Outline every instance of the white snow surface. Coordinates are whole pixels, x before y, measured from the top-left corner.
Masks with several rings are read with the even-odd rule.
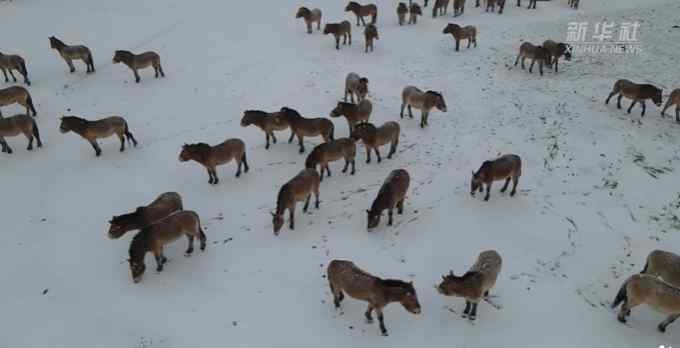
[[[676,0],[583,0],[578,11],[567,8],[566,0],[539,2],[536,12],[518,8],[509,0],[504,15],[486,14],[469,0],[464,16],[432,19],[428,10],[416,26],[397,26],[396,1],[378,0],[380,38],[372,55],[363,53],[363,35],[340,0],[318,0],[304,4],[298,1],[17,0],[0,2],[2,53],[19,53],[27,59],[44,147],[28,153],[24,137],[7,138],[15,154],[0,154],[0,222],[0,347],[637,347],[680,346],[680,323],[672,324],[664,335],[655,326],[666,317],[643,306],[635,309],[627,325],[619,324],[610,304],[624,278],[642,269],[646,255],[655,248],[680,252],[678,181],[680,177],[680,126],[649,102],[644,120],[637,106],[631,115],[603,102],[617,78],[662,85],[665,95],[680,85],[678,73],[680,5]],[[298,204],[295,232],[284,227],[279,238],[272,234],[271,215],[279,187],[305,166],[295,144],[287,144],[288,131],[278,133],[279,143],[265,151],[262,131],[239,126],[243,110],[292,107],[309,117],[326,117],[343,94],[344,77],[351,71],[368,77],[375,124],[397,119],[402,127],[401,143],[395,158],[366,166],[363,146],[359,146],[356,176],[340,174],[341,162],[331,164],[333,175],[321,184],[321,208],[303,215]],[[160,275],[150,254],[146,257],[147,271],[141,284],[132,284],[126,260],[132,233],[119,240],[107,239],[108,219],[148,203],[165,190],[182,193],[185,208],[199,212],[209,240],[207,251],[184,258],[184,239],[165,248],[169,261]],[[521,41],[565,40],[568,22],[603,22],[640,21],[642,54],[613,56],[581,55],[542,77],[511,66]],[[395,303],[384,310],[390,337],[380,337],[377,323],[366,324],[363,315],[366,303],[347,298],[340,311],[334,310],[325,275],[326,264],[333,259],[348,259],[377,276],[414,281],[424,313],[416,317]],[[503,268],[492,294],[500,310],[481,302],[475,325],[460,317],[465,301],[440,295],[433,287],[448,270],[463,274],[486,249],[496,249],[503,257]],[[195,163],[180,163],[177,158],[183,142],[218,143],[237,136],[246,142],[251,171],[236,180],[234,163],[218,168],[221,184],[211,187],[204,169]],[[59,116],[73,114],[92,119],[118,114],[125,117],[141,146],[119,154],[116,137],[101,141],[103,155],[98,159],[83,138],[58,132]],[[521,155],[524,166],[517,197],[499,193],[501,183],[495,183],[489,203],[469,195],[470,172],[502,152]],[[394,169],[407,168],[412,178],[403,216],[395,215],[395,225],[366,232],[366,211],[385,177]],[[449,112],[432,112],[428,129],[420,130],[417,119],[399,119],[400,89],[407,84],[443,92]],[[336,52],[332,37],[306,33],[303,22],[293,17],[299,5],[322,8],[325,21],[351,20],[354,43]],[[115,49],[160,52],[167,78],[155,80],[150,70],[142,70],[142,84],[136,85],[128,68],[110,62]],[[83,64],[73,76],[46,38],[51,35],[92,48],[97,73],[85,76]],[[452,38],[440,32],[449,21],[479,27],[479,47],[454,52]],[[345,119],[334,119],[337,137],[348,136]],[[2,107],[5,116],[23,111],[19,106]],[[322,140],[308,139],[307,153]]]

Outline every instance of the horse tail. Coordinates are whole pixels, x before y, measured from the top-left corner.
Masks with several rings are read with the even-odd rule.
[[[128,124],[127,121],[124,121],[124,133],[127,139],[128,143],[132,142],[132,143],[135,147],[137,146],[137,142],[133,135],[129,130]]]
[[[640,273],[647,273],[647,272],[649,265],[649,259],[648,259],[645,264],[644,267]]]
[[[329,130],[329,136],[328,134],[330,141],[333,141],[334,139],[334,124],[332,123],[330,124],[331,126]]]
[[[613,302],[611,306],[611,308],[616,308],[616,307],[623,302],[627,301],[627,288],[628,280],[626,280],[622,285]]]
[[[28,74],[27,69],[25,62],[25,61],[21,60],[19,64],[21,69],[21,74],[27,77]]]
[[[376,7],[376,11],[373,13],[372,20],[372,24],[374,24],[374,26],[377,22],[378,12]]]
[[[37,114],[36,109],[35,109],[31,95],[27,92],[26,98],[26,102],[30,110],[31,111],[33,112],[33,116],[36,116]]]
[[[93,55],[92,55],[91,51],[88,50],[88,63],[90,66],[93,72],[94,72],[95,68],[94,67]]]
[[[41,143],[40,134],[37,123],[35,120],[30,120],[33,121],[32,129],[32,133],[33,135],[36,139],[38,143],[38,147],[41,147]]]
[[[202,228],[200,221],[200,216],[199,218],[197,214],[197,220],[199,236],[201,247],[200,245],[201,250],[205,250],[207,237],[206,236]]]

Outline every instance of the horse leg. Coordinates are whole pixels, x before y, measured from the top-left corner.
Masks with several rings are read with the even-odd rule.
[[[299,153],[303,154],[305,151],[303,140],[303,135],[299,134],[298,134],[299,152]]]
[[[468,38],[468,43],[467,48],[469,49],[471,45],[472,41],[472,39],[470,38]]]
[[[11,68],[9,69],[8,70],[14,82],[17,82],[17,80],[13,73],[12,69]]]
[[[365,145],[367,156],[366,164],[367,162],[367,164],[371,162],[371,148],[369,146]]]
[[[514,64],[514,66],[517,66],[520,60],[521,56],[521,54],[518,54],[516,60]]]
[[[159,79],[159,71],[157,66],[153,66],[155,75],[156,80],[158,77]]]
[[[315,208],[318,209],[319,209],[320,203],[320,194],[318,185],[314,188],[315,202]]]
[[[309,210],[308,209],[312,194],[310,193],[309,193],[306,198],[305,203],[303,207],[303,213],[305,213]],[[322,173],[323,171],[323,166],[322,168]]]
[[[2,146],[2,152],[9,153],[7,154],[12,154],[13,152],[10,146],[9,146],[4,138],[5,137],[0,137],[0,143]]]
[[[516,194],[516,190],[519,180],[520,177],[517,175],[518,176],[513,176],[512,180],[513,182],[513,187],[510,193],[511,198],[512,197]]]
[[[120,150],[118,151],[123,152],[124,152],[125,148],[125,138],[123,134],[115,134],[118,136],[121,143]]]
[[[33,142],[34,138],[33,134],[30,133],[30,131],[27,131],[23,132],[28,141],[28,143],[27,150],[30,151],[33,149]]]
[[[275,135],[274,131],[271,131],[270,135],[274,144],[278,143],[277,142],[277,139]]]
[[[658,325],[658,330],[661,332],[665,332],[668,325],[672,323],[678,318],[680,317],[680,314],[672,314],[668,316],[667,319],[662,322]]]
[[[369,303],[368,307],[365,313],[366,322],[370,324],[371,322],[372,324],[373,320],[372,313],[374,309],[372,305]]]
[[[638,101],[634,99],[630,105],[627,111],[628,114],[630,114],[632,109],[637,102]]]
[[[266,142],[265,149],[269,149],[270,143],[270,135],[269,133],[265,133],[266,135]]]
[[[676,106],[675,112],[676,114],[676,122],[680,122],[680,104],[679,102]]]
[[[388,209],[388,226],[392,226],[393,224],[393,208],[389,208],[391,209]]]
[[[66,62],[69,67],[70,71],[70,73],[74,73],[76,69],[75,68],[73,63],[71,59],[66,59]]]
[[[389,159],[393,158],[392,157],[396,152],[396,151],[398,144],[399,139],[397,139],[392,142],[390,147],[390,151],[387,158]]]
[[[456,38],[455,43],[456,41],[455,50],[457,53],[459,50],[460,40]]]
[[[506,181],[504,185],[500,191],[502,193],[506,192],[507,189],[511,180],[511,177],[508,177],[506,180]]]
[[[543,60],[539,60],[539,72],[542,77],[543,75],[543,68],[544,62]]]
[[[345,163],[344,167],[341,172],[344,173],[346,173],[350,163],[350,160],[347,158],[345,158]]]
[[[664,119],[665,117],[665,113],[668,108],[672,105],[672,100],[669,98],[667,102],[662,110],[661,115]]]
[[[5,68],[1,68],[2,71],[4,75],[5,79],[6,84],[8,81],[9,83],[9,81],[6,69]]]
[[[559,58],[557,57],[555,57],[554,61],[555,69],[556,74],[558,71],[558,64]]]
[[[618,93],[614,90],[609,94],[609,95],[606,100],[605,103],[607,106],[609,102],[612,97]]]
[[[336,50],[339,50],[340,38],[340,36],[338,35],[335,36],[336,42]]]
[[[397,213],[400,215],[403,215],[403,208],[405,199],[403,199],[397,203],[397,207],[398,209]]]
[[[492,182],[490,182],[486,184],[486,195],[484,199],[486,201],[488,201],[490,197],[490,192],[492,184]]]
[[[377,313],[380,329],[383,336],[388,336],[388,332],[384,324],[384,316],[381,308],[375,308],[376,313]]]
[[[293,207],[289,209],[289,228],[292,230],[294,230],[294,211],[295,207],[293,205]]]
[[[379,146],[376,146],[374,149],[375,152],[378,159],[378,163],[381,163],[382,159],[379,151]]]
[[[353,157],[351,161],[352,169],[350,173],[350,175],[354,175],[355,173],[355,160]]]
[[[621,103],[621,102],[623,95],[621,94],[619,94],[617,100],[617,108],[620,109],[622,108]]]
[[[473,303],[471,306],[471,312],[470,310],[469,320],[473,321],[475,320],[477,315],[477,311],[478,303]]]
[[[412,120],[413,119],[412,108],[413,107],[409,104],[407,107],[408,109],[409,116]]]
[[[533,67],[535,63],[536,60],[534,59],[532,59],[531,62],[529,69],[529,73],[532,73]]]
[[[467,300],[465,301],[466,305],[462,315],[463,318],[467,318],[470,312],[471,307],[471,303]]]
[[[236,159],[236,158],[234,159],[238,162],[237,165],[237,171],[235,175],[236,178],[239,178],[241,174],[242,164],[243,164],[242,159]]]
[[[644,116],[646,109],[646,104],[644,100],[642,100],[640,101],[642,108],[641,117],[645,117]]]
[[[164,262],[163,261],[162,248],[160,247],[155,247],[153,251],[154,255],[157,265],[156,271],[160,273],[163,269]]]
[[[188,241],[188,246],[186,251],[185,252],[185,256],[188,257],[193,253],[194,247],[193,248],[194,240],[194,236],[189,234],[186,234]]]
[[[136,83],[140,83],[140,79],[141,80],[139,75],[137,69],[133,69],[133,72],[135,77],[135,81]]]
[[[404,116],[404,109],[406,105],[403,102],[401,105],[400,118],[402,118],[403,120]]]
[[[210,168],[208,167],[206,167],[209,177],[209,184],[213,184],[214,182],[212,172]]]
[[[95,151],[96,156],[99,157],[101,154],[101,150],[96,140],[90,140],[90,142]]]
[[[217,175],[216,168],[213,166],[211,169],[214,180],[213,179],[213,184],[215,184],[215,185],[219,183],[219,179]]]
[[[158,65],[158,70],[160,74],[161,77],[165,77],[165,75],[161,64],[159,60]]]

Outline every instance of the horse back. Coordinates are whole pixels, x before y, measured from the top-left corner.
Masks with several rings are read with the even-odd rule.
[[[211,158],[215,164],[224,164],[229,162],[233,159],[239,160],[242,156],[245,151],[245,145],[243,141],[236,138],[231,138],[233,139],[228,139],[222,143],[212,147],[210,153]]]
[[[654,250],[647,257],[646,269],[643,273],[651,275],[657,275],[664,279],[667,282],[677,287],[680,287],[680,255],[671,252],[660,250]]]
[[[331,285],[336,291],[340,290],[345,292],[353,298],[366,301],[370,300],[374,291],[378,278],[359,268],[352,261],[338,260],[334,260],[329,263],[327,270],[327,276]]]
[[[189,235],[198,236],[200,227],[200,222],[198,214],[195,211],[183,210],[170,215],[148,226],[150,229],[154,239],[158,240],[162,245],[168,244],[178,239],[186,234]]]

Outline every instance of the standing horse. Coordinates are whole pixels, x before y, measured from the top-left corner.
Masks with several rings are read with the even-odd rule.
[[[680,89],[676,89],[671,92],[671,93],[661,113],[662,117],[665,117],[665,113],[667,109],[674,105],[676,106],[675,110],[676,118],[676,122],[680,122]]]
[[[113,216],[109,222],[110,226],[108,236],[111,239],[117,239],[121,237],[126,233],[130,231],[140,229],[166,217],[178,211],[183,210],[183,205],[181,197],[177,192],[165,192],[157,197],[154,201],[145,206],[137,207],[133,212],[117,216]]]
[[[284,214],[287,209],[289,212],[289,228],[294,231],[294,219],[295,209],[297,202],[305,201],[302,212],[306,213],[313,193],[315,196],[315,207],[319,210],[319,195],[320,177],[318,172],[314,169],[307,168],[298,173],[295,177],[282,186],[278,193],[276,211],[271,213],[272,217],[273,231],[274,235],[278,236],[284,223]]]
[[[367,210],[368,220],[367,229],[372,229],[378,226],[383,211],[388,209],[388,226],[392,226],[393,222],[393,211],[396,207],[399,215],[403,215],[404,204],[410,181],[410,176],[406,170],[402,169],[398,169],[391,172],[386,179],[380,189],[377,196],[373,202],[371,208]]]
[[[429,113],[435,108],[443,112],[447,111],[446,103],[442,94],[438,92],[432,91],[424,92],[413,86],[406,86],[402,92],[402,102],[400,116],[403,120],[404,116],[404,108],[408,106],[408,112],[411,119],[413,118],[412,107],[414,107],[421,110],[421,118],[420,127],[423,128],[428,124]]]
[[[76,70],[73,64],[73,60],[82,60],[86,65],[86,73],[94,73],[95,69],[92,54],[88,47],[81,45],[72,45],[74,46],[67,45],[56,37],[52,36],[49,39],[51,48],[57,50],[62,58],[64,59],[70,69],[70,73],[74,73]]]
[[[32,98],[28,90],[23,87],[19,86],[12,86],[4,89],[0,89],[0,107],[15,104],[15,103],[24,106],[26,109],[26,114],[30,116],[32,112],[35,117],[37,114],[36,109],[35,109]],[[2,117],[2,113],[0,111],[0,117]]]
[[[642,108],[641,117],[644,116],[646,110],[645,99],[652,99],[655,105],[659,107],[662,105],[662,90],[650,84],[638,84],[626,79],[621,79],[616,81],[611,92],[605,102],[605,104],[608,104],[610,99],[618,93],[617,106],[621,110],[621,100],[624,96],[633,100],[627,111],[630,115],[632,109],[636,103],[640,102]]]
[[[435,0],[434,4],[433,5],[432,17],[435,18],[439,15],[443,15],[447,13],[447,11],[450,0]]]
[[[357,101],[360,102],[365,98],[368,93],[368,86],[369,80],[365,77],[361,77],[357,74],[351,71],[346,77],[345,83],[344,96],[344,101],[347,102],[348,95],[350,96],[350,100],[353,104],[355,101],[355,96],[356,94]]]
[[[504,185],[500,192],[503,193],[506,191],[511,180],[513,183],[513,187],[510,193],[511,198],[516,194],[516,190],[522,171],[522,165],[520,156],[512,154],[508,154],[491,161],[484,161],[477,172],[472,171],[471,188],[471,194],[474,198],[476,191],[483,192],[484,184],[486,187],[486,195],[484,200],[488,201],[490,197],[490,191],[493,181],[506,180]]]
[[[218,184],[219,180],[216,170],[217,166],[226,164],[234,160],[237,164],[237,171],[235,175],[237,178],[241,176],[242,165],[245,173],[249,172],[249,167],[247,160],[244,141],[236,138],[225,140],[223,143],[213,146],[204,143],[190,144],[184,144],[179,157],[179,162],[186,162],[190,160],[194,160],[205,167],[209,176],[209,184]]]
[[[379,40],[379,36],[377,28],[374,24],[368,24],[365,28],[364,32],[365,40],[365,53],[368,53],[369,49],[372,53],[374,49],[374,40]]]
[[[541,46],[536,46],[528,42],[524,42],[520,47],[519,53],[513,66],[517,66],[521,58],[521,68],[525,70],[525,59],[527,58],[531,59],[531,63],[529,68],[529,72],[532,73],[533,67],[537,59],[539,63],[539,70],[541,77],[543,74],[543,66],[548,65],[551,60],[551,54],[549,50]]]
[[[355,14],[357,21],[357,26],[363,25],[366,26],[365,22],[364,17],[371,16],[371,24],[376,24],[378,12],[377,6],[373,4],[363,5],[351,0],[345,8],[345,12],[352,12]]]
[[[574,9],[578,9],[579,4],[580,0],[569,0],[568,3],[569,6]]]
[[[351,134],[355,126],[360,123],[364,123],[368,121],[372,112],[372,103],[368,99],[364,99],[358,104],[343,102],[338,102],[337,106],[331,111],[330,116],[333,117],[337,117],[344,116],[348,122],[350,135]]]
[[[37,141],[37,146],[38,148],[42,147],[42,144],[37,124],[33,118],[27,115],[21,114],[6,118],[0,118],[0,144],[2,147],[2,152],[5,153],[12,154],[12,149],[7,143],[5,138],[16,136],[20,134],[24,134],[28,141],[27,151],[31,151],[33,148],[33,143],[34,137]]]
[[[463,27],[453,23],[449,23],[443,30],[443,34],[451,34],[455,41],[455,50],[459,52],[460,40],[468,40],[467,48],[471,48],[470,47],[473,42],[476,49],[477,45],[477,41],[476,38],[477,34],[477,30],[475,26],[470,25]]]
[[[396,13],[397,11],[398,21],[399,25],[402,26],[406,21],[406,15],[408,14],[409,10],[409,9],[405,3],[401,2],[399,2],[397,8]]]
[[[305,166],[307,168],[315,169],[319,165],[320,181],[324,179],[324,169],[330,178],[331,172],[328,163],[342,159],[345,159],[345,165],[341,173],[346,173],[350,164],[351,164],[352,168],[350,175],[355,175],[356,142],[350,138],[342,138],[327,142],[316,146],[306,159]]]
[[[313,24],[316,23],[317,25],[317,31],[320,30],[320,26],[322,18],[322,11],[317,8],[311,10],[306,7],[300,7],[296,14],[296,18],[303,18],[306,24],[307,28],[307,33],[312,35],[313,29]]]
[[[275,145],[278,142],[274,131],[282,131],[289,128],[287,121],[280,118],[279,116],[279,112],[269,113],[258,110],[246,110],[243,115],[241,121],[241,127],[247,127],[250,125],[254,125],[262,130],[266,135],[266,144],[265,149],[269,149],[270,145],[270,137]],[[294,134],[292,132],[289,142],[292,141]]]
[[[351,45],[352,41],[351,27],[351,23],[346,20],[339,23],[326,23],[324,30],[324,35],[333,34],[335,39],[336,45],[336,50],[340,50],[340,38],[343,38],[343,45],[347,44]]]
[[[334,126],[332,122],[325,118],[304,118],[295,110],[284,106],[280,111],[281,112],[280,117],[288,123],[292,131],[298,139],[300,153],[304,153],[305,149],[303,141],[305,137],[311,137],[322,136],[325,143],[334,140]]]
[[[379,147],[390,143],[390,150],[387,158],[390,160],[396,151],[399,142],[400,132],[400,127],[398,123],[393,121],[389,121],[378,128],[370,123],[362,123],[355,126],[351,134],[351,138],[356,141],[360,140],[363,142],[366,149],[367,157],[366,163],[371,163],[371,149],[376,153],[378,163],[380,163],[382,159],[379,151]]]
[[[422,10],[420,6],[416,3],[414,2],[415,3],[411,3],[409,10],[409,19],[408,24],[417,24],[417,18],[418,16],[422,16]]]
[[[128,124],[122,117],[114,116],[98,120],[91,121],[75,116],[61,116],[60,132],[64,134],[72,131],[88,141],[94,149],[97,157],[101,156],[101,149],[97,142],[97,138],[106,138],[116,134],[121,142],[120,152],[125,151],[125,139],[136,147],[137,141],[129,130]]]
[[[159,73],[161,77],[165,77],[161,64],[160,57],[157,53],[151,51],[140,54],[133,54],[132,52],[123,50],[116,50],[112,62],[115,64],[122,63],[129,67],[133,71],[135,78],[135,82],[139,83],[141,79],[138,73],[138,69],[144,69],[149,67],[153,67],[155,74],[155,78],[159,78]]]
[[[617,317],[621,323],[625,323],[633,308],[645,303],[654,310],[667,315],[667,319],[659,323],[657,327],[660,332],[665,332],[668,325],[672,323],[680,317],[680,289],[655,276],[643,274],[636,274],[627,279],[621,287],[612,304],[612,308],[616,308],[619,304],[623,303]]]
[[[558,62],[560,57],[564,56],[567,61],[570,61],[572,57],[572,47],[568,44],[560,42],[560,43],[556,42],[552,40],[547,40],[543,42],[543,47],[549,51],[551,56],[547,66],[554,64],[555,66],[553,71],[558,72]]]
[[[648,256],[643,270],[639,273],[643,274],[647,274],[660,277],[668,283],[676,287],[680,287],[680,255],[668,251],[658,250],[653,250]]]
[[[15,70],[19,72],[23,76],[25,85],[31,86],[31,83],[28,77],[28,72],[26,66],[25,60],[21,56],[17,55],[6,55],[0,52],[0,70],[2,70],[6,83],[9,82],[7,74],[8,71],[14,82],[18,82],[12,71]]]
[[[454,17],[457,17],[463,14],[464,13],[465,5],[465,1],[467,0],[454,0],[453,6],[454,10]]]

